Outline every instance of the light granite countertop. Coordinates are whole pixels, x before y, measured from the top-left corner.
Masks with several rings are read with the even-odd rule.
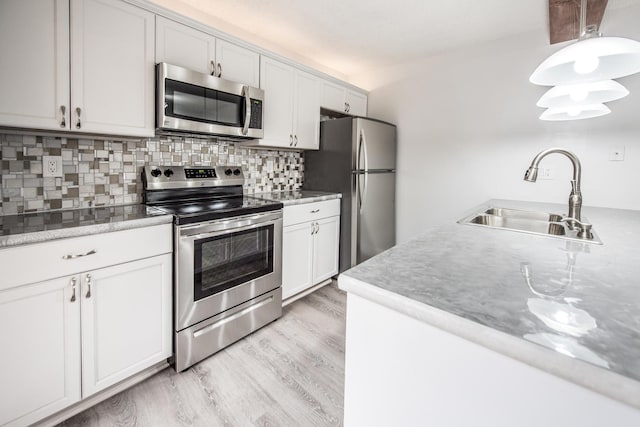
[[[41,212],[17,215],[0,216],[0,249],[7,247],[67,238],[156,225],[173,222],[173,216],[147,206],[140,204],[136,205],[130,205]]]
[[[319,191],[303,190],[295,190],[289,191],[263,193],[257,193],[250,196],[266,200],[282,202],[284,206],[309,203],[328,200],[337,199],[343,196],[339,193],[335,193]]]
[[[469,225],[457,224],[454,217],[450,224],[431,228],[413,240],[395,247],[343,273],[339,278],[339,288],[398,311],[538,368],[636,407],[640,408],[640,245],[636,239],[640,232],[640,211],[583,207],[583,217],[591,222],[603,245],[567,241],[563,239]],[[500,200],[491,200],[485,205],[555,213],[565,213],[566,205]]]

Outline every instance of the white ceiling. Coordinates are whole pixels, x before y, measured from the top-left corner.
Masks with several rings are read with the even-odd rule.
[[[538,29],[548,29],[548,0],[401,0],[397,1],[379,0],[151,0],[154,2],[202,22],[210,24],[241,38],[252,35],[251,42],[266,41],[266,48],[274,46],[320,65],[346,78],[365,72],[375,67],[382,67],[414,60],[442,52]],[[608,10],[640,3],[640,0],[609,0]]]

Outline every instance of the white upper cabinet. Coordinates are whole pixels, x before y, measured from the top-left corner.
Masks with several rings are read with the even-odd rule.
[[[171,20],[158,16],[156,20],[156,63],[165,62],[183,67],[197,72],[214,75],[229,80],[246,84],[255,87],[259,86],[260,59],[258,53],[217,38],[209,34]]]
[[[260,141],[260,145],[264,145],[280,147],[293,147],[293,130],[292,126],[294,103],[294,88],[293,81],[295,73],[293,67],[267,57],[262,56],[261,61],[260,88],[265,91],[263,126],[264,126],[264,138]]]
[[[259,141],[259,145],[303,149],[317,149],[319,145],[319,93],[320,87],[317,77],[276,60],[263,56],[261,62],[260,87],[265,91],[264,112],[264,138]]]
[[[187,26],[165,18],[158,16],[156,18],[156,48],[155,57],[156,63],[165,62],[205,74],[212,74],[215,69],[215,37]]]
[[[294,119],[294,143],[296,148],[307,149],[319,149],[319,135],[320,117],[319,113],[320,97],[320,84],[318,78],[310,74],[301,71],[297,71],[295,81],[296,85],[295,96]]]
[[[0,81],[0,125],[120,135],[149,136],[154,135],[154,90],[153,51],[154,15],[127,3],[115,0],[3,0],[0,4],[0,56],[2,63],[2,77]]]
[[[259,87],[260,81],[260,54],[220,39],[216,39],[216,52],[217,72],[219,77],[229,80],[246,84],[253,87]]]
[[[366,116],[367,110],[367,95],[363,93],[352,90],[333,82],[323,81],[321,89],[321,107],[355,116]]]
[[[153,14],[124,2],[111,0],[71,0],[71,67],[72,129],[85,132],[106,133],[141,136],[153,136],[155,132],[154,113],[154,91],[155,85],[154,60],[154,32],[155,18]]]
[[[0,125],[16,127],[30,127],[42,129],[69,129],[69,0],[1,0],[0,5],[0,101]]]

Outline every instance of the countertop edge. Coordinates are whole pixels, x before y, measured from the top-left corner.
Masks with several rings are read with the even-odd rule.
[[[281,197],[277,197],[278,192],[264,193],[256,193],[250,196],[256,198],[265,200],[281,202],[285,206],[290,206],[324,201],[338,199],[342,199],[342,193],[337,193],[308,190],[297,190],[303,196],[292,199],[284,199]],[[303,195],[304,192],[309,193],[317,193],[310,195]],[[283,192],[288,194],[293,192]]]
[[[119,221],[111,223],[95,224],[52,230],[30,232],[0,237],[0,249],[55,240],[84,236],[116,231],[147,227],[169,223],[173,223],[173,215],[165,214],[167,215],[155,215],[151,217]]]
[[[342,273],[337,280],[340,289],[409,316],[474,343],[581,386],[625,404],[640,409],[640,383],[616,373],[599,368],[586,362],[557,353],[538,345],[430,306],[384,289],[379,288]]]

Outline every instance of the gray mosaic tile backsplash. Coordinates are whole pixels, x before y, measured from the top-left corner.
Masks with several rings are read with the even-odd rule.
[[[303,153],[290,151],[263,150],[245,147],[240,143],[226,141],[171,137],[129,141],[86,139],[25,135],[0,134],[1,183],[0,188],[0,215],[4,215],[47,210],[140,203],[142,191],[141,172],[144,165],[191,165],[196,166],[225,165],[242,166],[246,182],[245,193],[295,190],[301,188],[304,170]],[[63,178],[43,178],[42,156],[62,156]]]

